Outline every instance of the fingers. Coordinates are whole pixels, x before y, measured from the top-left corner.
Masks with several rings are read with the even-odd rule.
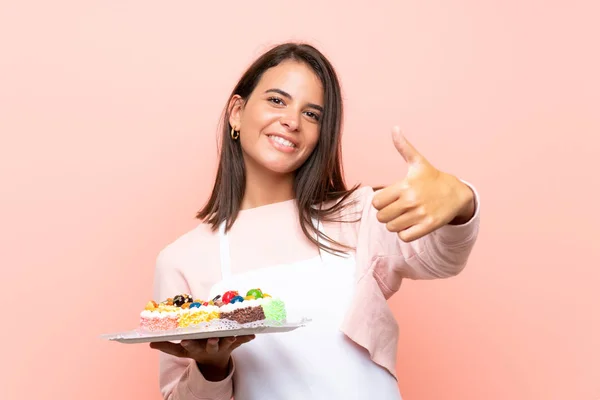
[[[415,240],[419,239],[427,234],[430,230],[426,225],[420,224],[416,224],[398,233],[398,235],[402,241],[407,242],[407,243]]]
[[[237,337],[225,337],[220,339],[219,344],[220,347],[219,348],[221,351],[230,349],[237,340]]]
[[[209,338],[211,339],[207,339],[206,343],[205,350],[207,354],[214,354],[218,353],[219,349],[219,338]]]
[[[433,218],[427,215],[426,211],[416,203],[412,203],[404,199],[399,199],[381,210],[377,214],[378,221],[385,224],[388,231],[397,233],[401,240],[405,242],[410,242],[420,238],[437,228],[437,226]]]
[[[151,342],[150,347],[171,355],[178,357],[187,357],[188,353],[186,349],[179,344],[168,342]]]
[[[182,340],[181,345],[192,355],[196,355],[202,353],[215,354],[222,350],[226,349],[231,343],[231,338],[208,338],[210,339],[198,340]]]
[[[232,351],[241,346],[241,345],[249,342],[255,338],[255,335],[247,335],[243,336],[239,336],[237,337],[235,342],[231,345],[231,351]]]
[[[416,148],[406,139],[398,127],[394,127],[392,131],[392,139],[395,147],[400,154],[408,164],[415,164],[421,162],[423,159],[422,155],[418,152]]]
[[[400,185],[401,184],[397,183],[378,191],[373,197],[372,204],[377,210],[381,210],[399,199],[401,191]]]
[[[150,347],[177,357],[183,357],[194,358],[201,354],[215,355],[219,353],[230,352],[243,344],[255,339],[255,335],[245,335],[244,336],[217,338],[213,338],[201,340],[182,340],[180,344],[168,342],[154,342],[150,343]]]
[[[379,210],[376,215],[378,221],[382,223],[388,223],[414,210],[415,205],[412,203],[404,199],[398,199],[387,206]]]
[[[236,341],[236,337],[226,337],[222,338],[211,338],[204,340],[185,340],[180,343],[190,354],[208,353],[206,354],[216,354],[221,351],[225,351]]]
[[[241,336],[237,336],[237,342],[242,344],[245,343],[246,343],[254,339],[255,339],[256,336],[254,335],[245,335]]]
[[[204,352],[206,348],[206,340],[182,340],[181,342],[181,346],[185,349],[186,349],[189,354],[197,354],[200,352]]]
[[[413,209],[402,213],[395,217],[390,213],[391,217],[385,221],[386,225],[386,229],[391,232],[400,232],[404,231],[421,222],[421,215],[417,210]]]
[[[208,339],[207,342],[206,349],[207,353],[212,354],[219,352],[227,351],[231,352],[236,348],[254,339],[256,335],[244,335],[246,336],[228,337],[217,339]]]

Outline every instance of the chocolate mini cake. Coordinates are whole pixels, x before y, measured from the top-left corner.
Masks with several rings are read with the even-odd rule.
[[[250,300],[242,303],[230,304],[222,306],[220,318],[224,320],[229,320],[234,321],[240,324],[245,324],[251,322],[260,321],[265,319],[265,315],[263,309],[257,300]],[[257,304],[250,304],[255,303]]]
[[[247,292],[245,297],[241,297],[237,291],[230,291],[225,293],[222,298],[224,303],[220,308],[221,319],[234,321],[240,324],[244,324],[252,322],[268,320],[273,321],[282,322],[286,316],[284,303],[280,300],[273,300],[270,295],[264,293],[259,289],[252,289]]]

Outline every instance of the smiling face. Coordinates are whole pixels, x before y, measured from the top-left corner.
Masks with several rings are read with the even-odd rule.
[[[245,104],[239,96],[234,96],[230,103],[230,125],[240,132],[239,138],[247,171],[260,169],[280,174],[291,174],[303,164],[316,147],[319,137],[321,116],[323,111],[323,87],[317,75],[304,63],[288,60],[266,71]]]

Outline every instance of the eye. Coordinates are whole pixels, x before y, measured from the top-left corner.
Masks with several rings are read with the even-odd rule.
[[[280,98],[276,97],[269,97],[267,100],[277,105],[285,105],[285,103]]]
[[[320,115],[311,111],[307,111],[305,114],[310,118],[314,119],[315,121],[319,121],[320,119]]]

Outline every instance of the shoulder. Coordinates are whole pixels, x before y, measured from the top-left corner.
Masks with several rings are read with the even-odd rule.
[[[366,206],[370,206],[373,198],[376,192],[376,188],[369,186],[359,186],[355,191],[351,197],[356,200],[357,205],[359,205],[361,209]]]
[[[192,266],[196,265],[203,260],[214,257],[214,253],[218,251],[217,232],[213,232],[210,225],[200,222],[197,226],[175,238],[174,240],[166,244],[159,253],[157,257],[156,264],[156,269],[175,269],[184,270]]]
[[[361,185],[354,190],[343,202],[342,220],[354,220],[363,216],[365,212],[368,212],[372,206],[372,201],[377,189],[370,186],[363,186]]]
[[[329,236],[346,245],[352,247],[358,246],[359,234],[366,219],[369,220],[369,216],[373,211],[372,200],[376,190],[370,186],[360,186],[342,200],[333,201],[326,204],[326,208],[338,205],[336,212],[332,214],[330,219],[324,223],[325,230]]]

